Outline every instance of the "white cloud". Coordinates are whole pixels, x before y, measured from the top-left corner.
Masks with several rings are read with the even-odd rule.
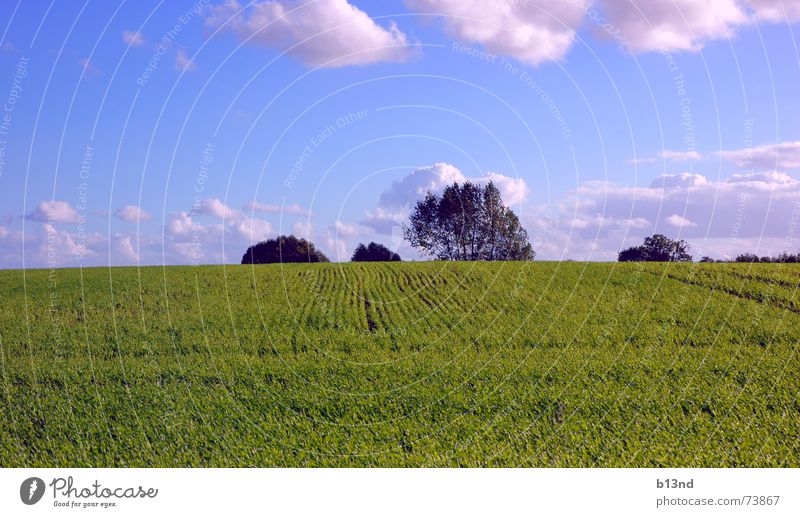
[[[512,57],[528,64],[536,65],[542,62],[562,59],[575,40],[575,30],[581,23],[589,2],[582,0],[563,1],[555,0],[495,1],[490,8],[484,0],[406,0],[406,4],[415,11],[426,14],[440,15],[447,32],[453,37],[466,42],[481,44],[491,53]]]
[[[140,32],[128,30],[124,30],[122,34],[122,40],[129,45],[134,47],[143,46],[146,42],[144,36]]]
[[[111,257],[118,262],[134,264],[139,262],[139,256],[132,243],[130,235],[117,235],[115,239],[114,246],[115,253]]]
[[[244,210],[248,212],[277,213],[296,215],[304,215],[308,216],[312,214],[310,210],[304,208],[300,205],[296,203],[284,206],[271,204],[267,204],[255,202],[250,202],[245,205]]]
[[[648,51],[697,51],[709,40],[725,39],[733,36],[736,27],[747,22],[748,17],[738,0],[633,0],[627,1],[605,0],[602,4],[604,14],[611,25],[616,28],[632,50],[639,52]]]
[[[800,1],[796,0],[746,0],[752,9],[754,14],[757,19],[776,23],[790,21],[795,21],[800,19]]]
[[[196,63],[190,58],[184,49],[179,48],[176,53],[175,59],[174,68],[179,71],[192,71],[197,69]]]
[[[346,238],[354,238],[360,234],[359,230],[357,226],[353,224],[348,224],[343,222],[337,219],[330,228],[336,235]]]
[[[800,168],[800,141],[791,141],[775,144],[769,144],[747,149],[720,151],[719,155],[740,168],[771,169],[783,170]]]
[[[659,153],[660,158],[674,162],[693,161],[698,161],[702,159],[702,155],[696,151],[678,151],[664,150]]]
[[[494,182],[501,192],[504,202],[508,205],[516,204],[524,200],[530,191],[524,179],[510,177],[494,172],[489,172],[478,178],[468,178],[456,167],[448,163],[440,162],[433,165],[418,168],[398,181],[393,182],[390,188],[383,192],[379,198],[379,207],[385,209],[396,209],[412,205],[429,191],[435,192],[455,182],[460,183],[467,181],[478,183]]]
[[[235,0],[228,0],[223,4],[207,8],[206,27],[231,31],[241,40],[267,47],[283,50],[304,62],[308,67],[339,67],[389,61],[405,61],[410,55],[406,37],[392,21],[385,26],[379,25],[363,11],[344,0],[329,0],[303,3],[284,0],[258,1],[250,3],[245,7]]]
[[[704,158],[698,151],[680,151],[664,150],[658,153],[658,157],[644,157],[629,159],[628,162],[635,165],[660,163],[666,160],[672,162],[698,161]]]
[[[699,174],[686,172],[675,174],[666,174],[659,176],[652,181],[651,186],[653,188],[661,187],[662,188],[669,189],[682,187],[683,188],[701,186],[709,183],[706,177]]]
[[[273,229],[271,223],[267,221],[259,219],[252,219],[248,218],[230,222],[227,226],[228,231],[232,231],[234,235],[251,242],[259,242],[264,240],[273,234]]]
[[[656,158],[650,157],[645,157],[641,158],[632,158],[627,160],[627,162],[634,165],[647,164],[658,163],[660,160]]]
[[[88,57],[85,57],[78,60],[78,63],[83,69],[84,76],[89,77],[98,75],[102,72],[97,68],[95,67]]]
[[[427,191],[437,191],[454,182],[462,183],[467,179],[457,167],[447,163],[440,162],[433,165],[418,168],[398,181],[393,182],[390,188],[381,194],[379,198],[379,206],[383,208],[400,208],[412,204],[425,195]]]
[[[337,262],[349,260],[350,256],[348,252],[349,251],[347,243],[344,239],[328,233],[325,240],[326,246],[332,260]]]
[[[376,207],[373,211],[369,210],[365,211],[365,219],[361,221],[361,224],[379,233],[383,234],[390,235],[406,221],[409,213],[409,208],[404,208],[394,211],[386,210],[380,207]]]
[[[67,223],[68,224],[76,223],[78,216],[77,211],[67,202],[54,200],[40,202],[35,210],[26,216],[28,219],[43,222]]]
[[[428,191],[436,192],[453,183],[461,183],[469,181],[479,184],[493,182],[500,191],[506,205],[511,206],[517,205],[526,199],[530,190],[524,178],[515,178],[494,172],[489,172],[477,178],[468,178],[455,166],[444,162],[440,162],[430,166],[419,167],[398,181],[394,181],[390,187],[379,196],[378,205],[375,209],[366,211],[366,218],[360,223],[381,234],[392,235],[406,221],[411,208],[419,200],[423,198]]]
[[[762,190],[772,190],[781,189],[787,186],[791,187],[797,184],[797,180],[785,173],[773,171],[767,172],[740,174],[734,174],[726,181],[729,183],[748,183],[752,188],[756,188]]]
[[[677,228],[689,227],[693,226],[697,226],[697,224],[677,214],[674,214],[664,219],[666,223]]]
[[[217,198],[207,198],[202,200],[197,209],[198,213],[215,217],[221,219],[235,219],[239,218],[241,214],[236,210],[231,208]]]
[[[800,181],[780,171],[747,174],[735,174],[724,180],[712,181],[698,174],[686,173],[664,175],[655,179],[649,187],[634,187],[599,181],[587,182],[566,196],[551,209],[523,215],[522,219],[530,233],[540,257],[552,259],[565,258],[600,260],[613,260],[619,250],[627,246],[640,243],[644,236],[658,232],[689,240],[707,252],[713,247],[715,257],[729,257],[743,251],[759,240],[771,243],[773,254],[785,250],[790,251],[798,247],[796,229],[800,215]]]
[[[59,230],[52,224],[46,223],[42,225],[43,235],[38,235],[36,239],[31,241],[37,243],[37,250],[28,260],[46,265],[62,266],[74,265],[79,258],[82,260],[99,255],[96,245],[103,241],[99,234],[91,234],[87,237],[79,239],[76,234],[63,230]]]
[[[182,236],[191,233],[193,226],[193,221],[189,213],[181,211],[171,216],[166,226],[167,233],[173,236]]]
[[[301,237],[311,241],[312,238],[313,229],[313,225],[308,221],[296,221],[292,226],[292,231],[295,236]]]
[[[493,182],[500,191],[504,202],[508,206],[513,206],[522,203],[527,197],[530,191],[524,178],[514,178],[493,172],[489,172],[483,177],[478,179],[478,182]]]
[[[134,205],[127,205],[115,211],[115,215],[121,220],[129,222],[139,222],[151,219],[151,215],[139,207]]]

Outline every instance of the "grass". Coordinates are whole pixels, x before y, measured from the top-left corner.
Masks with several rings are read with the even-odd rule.
[[[325,466],[800,467],[800,304],[797,299],[800,267],[770,264],[429,263],[238,266],[0,271],[0,467],[126,466]]]

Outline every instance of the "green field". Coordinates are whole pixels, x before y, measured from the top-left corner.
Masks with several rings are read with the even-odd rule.
[[[635,466],[639,467],[800,466],[800,266],[788,264],[424,263],[121,268],[76,270],[0,271],[0,467],[64,466]]]

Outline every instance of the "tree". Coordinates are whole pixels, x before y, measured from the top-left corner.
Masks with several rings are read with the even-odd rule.
[[[784,263],[796,263],[800,262],[800,253],[792,254],[787,252],[783,252],[777,256],[774,260],[775,262]]]
[[[701,263],[712,263],[717,262],[712,258],[707,256],[703,256],[700,260]]]
[[[734,260],[734,262],[756,263],[757,262],[768,263],[772,262],[777,263],[795,263],[800,262],[800,253],[795,254],[789,253],[785,251],[774,257],[766,256],[760,257],[754,253],[740,253]]]
[[[733,260],[736,262],[759,262],[759,259],[760,260],[758,256],[752,253],[743,253],[739,255]]]
[[[631,247],[619,252],[618,257],[618,262],[632,262],[647,261],[649,260],[648,256],[647,251],[643,246],[637,246],[635,247]]]
[[[258,264],[304,262],[329,262],[328,258],[320,251],[315,248],[314,244],[302,238],[299,239],[292,235],[267,240],[249,247],[242,258],[242,264]]]
[[[383,245],[371,241],[367,246],[361,243],[357,246],[352,256],[351,261],[356,262],[387,261],[401,261],[400,256]]]
[[[404,237],[415,247],[425,254],[440,260],[533,260],[535,255],[526,231],[515,214],[503,204],[500,192],[492,182],[483,187],[470,182],[466,182],[462,185],[455,183],[446,187],[440,196],[429,191],[423,199],[417,202],[410,216],[409,223],[403,226]]]
[[[629,248],[618,253],[618,261],[622,262],[633,261],[681,262],[687,262],[692,260],[692,256],[688,254],[688,244],[682,240],[672,240],[661,234],[657,234],[645,238],[643,245]]]

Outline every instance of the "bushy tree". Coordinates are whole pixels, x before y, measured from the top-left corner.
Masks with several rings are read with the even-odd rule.
[[[670,239],[661,234],[655,234],[644,239],[644,243],[640,246],[632,247],[619,252],[618,257],[618,261],[622,262],[633,261],[678,262],[687,262],[692,260],[692,256],[688,254],[688,244],[682,240],[676,240]]]
[[[357,246],[352,256],[351,261],[356,262],[389,261],[401,261],[399,254],[393,252],[382,244],[371,242],[367,245],[361,243]]]
[[[242,258],[242,264],[260,264],[302,262],[329,262],[329,259],[310,242],[305,239],[289,235],[267,240],[249,247]]]
[[[445,188],[441,195],[430,192],[416,204],[410,216],[409,223],[403,226],[404,236],[412,246],[432,257],[442,260],[534,260],[535,253],[528,239],[527,233],[514,213],[504,205],[499,190],[492,182],[483,187],[470,182],[466,182],[462,185],[455,183]]]
[[[734,261],[737,262],[751,263],[760,261],[759,257],[755,254],[751,253],[742,253],[735,258]]]
[[[800,253],[791,254],[787,252],[783,252],[777,256],[774,260],[775,262],[784,263],[796,263],[800,262]]]
[[[760,257],[754,253],[743,253],[737,256],[734,260],[736,262],[743,262],[752,263],[759,262],[768,263],[772,262],[777,263],[795,263],[800,262],[800,253],[794,254],[786,252],[783,252],[774,257],[764,256]]]

